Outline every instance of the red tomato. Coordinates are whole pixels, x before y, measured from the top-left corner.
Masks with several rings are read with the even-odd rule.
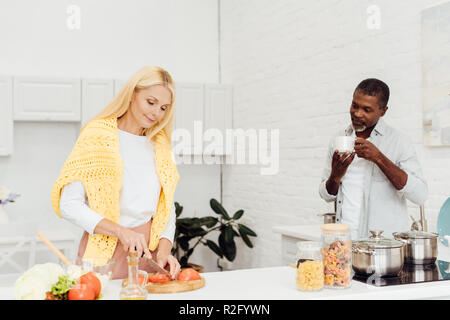
[[[101,291],[101,283],[97,276],[92,272],[92,271],[85,274],[80,277],[79,282],[81,284],[85,284],[93,289],[94,293],[97,298]]]
[[[170,277],[169,277],[166,275],[161,273],[158,273],[154,274],[149,274],[148,281],[154,283],[163,283],[171,281]]]
[[[191,268],[186,268],[181,271],[178,277],[178,280],[183,281],[196,280],[200,280],[201,278],[200,274],[195,270]]]
[[[85,284],[77,284],[70,289],[68,293],[68,300],[93,300],[96,298],[95,295],[93,288]]]
[[[50,291],[46,293],[46,300],[56,300],[55,296],[53,295],[51,291]]]

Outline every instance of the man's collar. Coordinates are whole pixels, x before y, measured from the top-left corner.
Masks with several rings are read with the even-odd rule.
[[[386,125],[383,119],[381,118],[380,118],[374,128],[372,132],[374,132],[378,135],[384,136]],[[350,135],[354,132],[354,129],[352,125],[350,124],[345,131],[345,134],[349,136]]]
[[[382,136],[384,135],[385,131],[386,125],[383,119],[381,118],[380,118],[377,123],[374,129],[375,132]]]

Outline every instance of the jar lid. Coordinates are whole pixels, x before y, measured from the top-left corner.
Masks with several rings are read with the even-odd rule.
[[[298,241],[297,244],[298,249],[305,251],[311,251],[320,250],[322,247],[322,243],[317,241]]]
[[[325,232],[336,233],[346,233],[350,228],[349,226],[345,224],[335,223],[330,223],[328,224],[324,224],[320,226],[321,230]]]
[[[439,235],[435,233],[421,231],[413,230],[411,231],[402,232],[398,233],[399,232],[393,233],[394,237],[398,237],[402,239],[430,239],[437,238]]]

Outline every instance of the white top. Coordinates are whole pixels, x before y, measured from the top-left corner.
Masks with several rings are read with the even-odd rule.
[[[130,228],[134,227],[147,223],[156,211],[161,189],[161,187],[155,165],[153,145],[149,144],[146,136],[138,136],[119,129],[119,133],[120,153],[123,160],[123,175],[122,188],[120,196],[120,225]],[[89,233],[94,234],[95,227],[104,217],[89,208],[87,196],[82,182],[78,181],[74,181],[64,187],[61,194],[60,207],[62,217],[81,227]],[[160,238],[166,238],[173,243],[175,231],[175,211],[173,206],[171,215],[167,225]]]
[[[368,161],[355,155],[355,157],[350,165],[341,181],[342,185],[343,202],[342,203],[342,218],[341,223],[346,224],[350,226],[351,237],[353,240],[358,238],[358,233],[361,213],[364,208],[363,204],[364,200],[364,177],[366,169],[369,163]],[[351,137],[356,138],[355,132]],[[372,139],[368,138],[369,142]]]
[[[355,157],[348,168],[346,173],[342,180],[343,203],[342,204],[342,218],[341,223],[349,225],[350,227],[352,239],[356,239],[357,237],[361,213],[364,208],[363,204],[364,198],[364,174],[367,160],[366,160],[355,155]]]

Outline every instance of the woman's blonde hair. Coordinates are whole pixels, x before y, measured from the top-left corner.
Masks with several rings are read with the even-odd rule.
[[[100,113],[95,116],[92,120],[114,117],[118,118],[124,115],[130,106],[132,98],[134,92],[156,85],[160,85],[169,89],[172,95],[171,102],[164,115],[163,119],[151,127],[143,130],[143,134],[151,141],[156,134],[163,129],[170,142],[174,123],[175,109],[175,87],[172,78],[168,72],[162,68],[157,66],[145,66],[136,72],[125,84],[119,92],[113,99]]]

